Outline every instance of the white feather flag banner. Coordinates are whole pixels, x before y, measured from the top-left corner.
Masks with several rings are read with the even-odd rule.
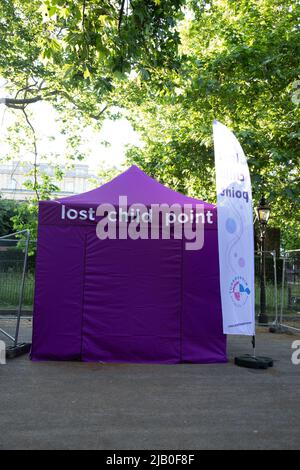
[[[216,175],[217,198],[220,281],[223,322],[223,330],[225,334],[238,334],[251,336],[255,334],[254,260],[254,248],[253,215],[251,181],[246,157],[240,144],[232,132],[226,126],[215,120],[213,126]]]

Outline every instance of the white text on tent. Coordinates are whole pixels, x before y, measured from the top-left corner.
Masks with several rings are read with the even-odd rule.
[[[140,203],[131,204],[128,208],[127,200],[127,196],[120,196],[119,201],[118,208],[109,203],[99,205],[96,212],[97,217],[102,217],[98,223],[96,230],[98,238],[102,240],[109,239],[131,239],[135,240],[140,239],[185,239],[185,250],[200,250],[204,244],[204,227],[206,223],[213,224],[213,213],[210,211],[204,212],[204,204],[186,204],[182,205],[178,204],[152,204],[148,207]]]

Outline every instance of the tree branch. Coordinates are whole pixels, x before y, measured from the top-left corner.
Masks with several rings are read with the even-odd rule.
[[[26,82],[26,86],[22,88],[19,89],[16,94],[14,98],[15,99],[17,99],[20,93],[24,92],[24,98],[26,98],[27,92],[31,91],[30,90],[30,88],[35,88],[38,82],[38,81],[33,78],[32,79],[34,83],[29,84],[29,80],[27,77]],[[39,89],[40,91],[40,88]]]
[[[69,95],[66,91],[60,90],[54,90],[49,92],[42,95],[38,95],[34,97],[30,98],[17,99],[15,98],[0,98],[0,104],[5,104],[7,107],[23,111],[27,105],[41,101],[52,96],[60,95],[65,97],[69,101],[78,109],[80,110],[80,106],[73,97]],[[88,113],[90,117],[96,120],[98,120],[108,107],[107,105],[96,114],[92,113]],[[42,91],[44,90],[39,90]]]
[[[86,0],[83,0],[82,11],[82,30],[84,34],[85,31],[85,18],[86,4]]]
[[[118,31],[120,31],[121,26],[124,12],[125,0],[122,0],[122,1],[119,13],[118,27]]]
[[[37,102],[42,100],[44,98],[40,95],[35,96],[37,97],[29,98],[18,99],[14,98],[0,98],[0,104],[4,104],[8,107],[11,107],[17,109],[23,109],[24,106],[33,103]]]
[[[107,110],[108,106],[107,104],[97,115],[91,114],[90,113],[90,117],[96,120],[98,120],[105,111]]]
[[[38,155],[37,146],[37,142],[35,130],[32,124],[29,119],[27,114],[24,108],[22,110],[24,114],[26,121],[32,132],[33,137],[34,157],[34,190],[36,194],[37,200],[39,201],[38,183],[37,174],[37,161]]]
[[[55,91],[48,92],[46,96],[48,97],[56,95],[61,95],[63,96],[69,101],[78,109],[80,110],[80,107],[74,98],[67,93],[66,91],[60,90],[55,90]],[[108,105],[105,105],[102,110],[98,111],[100,112],[96,114],[92,113],[88,113],[89,116],[93,119],[98,120],[104,112],[108,109]]]

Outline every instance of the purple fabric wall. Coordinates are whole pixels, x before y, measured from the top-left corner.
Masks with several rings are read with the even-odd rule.
[[[38,232],[38,246],[36,268],[35,291],[35,299],[33,325],[32,358],[42,360],[60,359],[65,360],[80,359],[83,294],[84,264],[84,235],[80,227],[63,227],[40,225]]]
[[[197,363],[226,362],[226,338],[222,333],[222,325],[219,280],[217,230],[216,220],[205,229],[204,249],[198,251],[187,251],[183,249],[184,240],[112,240],[100,241],[96,236],[96,222],[61,220],[61,204],[79,208],[96,206],[101,202],[117,202],[117,196],[127,194],[131,202],[152,203],[171,203],[197,202],[164,187],[134,167],[109,183],[92,192],[66,199],[40,203],[33,340],[31,356],[33,360],[73,360],[115,362],[167,363],[193,362]],[[206,205],[206,209],[213,210],[216,219],[215,206]],[[135,193],[140,187],[140,194],[131,193],[133,184]]]
[[[183,296],[182,309],[182,338],[181,357],[184,362],[204,362],[209,363],[226,361],[226,338],[223,334],[219,277],[218,249],[217,230],[207,230],[205,234],[204,246],[202,250],[196,251],[183,251],[183,267],[182,280],[183,284],[182,289]]]
[[[120,362],[151,362],[172,363],[179,362],[180,327],[181,251],[180,240],[144,240],[115,240],[99,241],[94,232],[87,235],[83,320],[82,334],[83,338],[82,359],[89,361]]]

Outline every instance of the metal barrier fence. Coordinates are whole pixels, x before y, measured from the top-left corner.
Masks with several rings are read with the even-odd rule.
[[[279,327],[300,332],[300,250],[289,250],[284,254],[283,263],[281,293],[281,298],[280,317],[278,323]]]
[[[28,231],[23,231],[0,238],[0,340],[5,339],[8,346],[15,346],[20,343],[24,343],[31,342],[32,312],[33,306],[34,284],[34,272],[28,259],[28,254],[35,245],[34,241],[30,241]],[[21,234],[26,238],[19,239],[15,237]]]
[[[0,315],[12,315],[16,313],[16,309],[18,305],[20,285],[22,278],[22,272],[24,257],[25,241],[15,240],[0,239]],[[278,295],[277,282],[277,273],[276,264],[283,261],[276,259],[276,252],[265,252],[266,264],[266,303],[267,313],[271,321],[275,320],[278,309],[280,292]],[[33,308],[34,288],[35,275],[34,270],[34,260],[30,263],[29,257],[29,267],[27,263],[22,306],[22,316],[31,316]],[[257,315],[258,315],[260,304],[260,257],[257,253],[255,256],[255,302]],[[33,240],[29,242],[31,247],[35,247],[36,241]]]
[[[280,301],[280,292],[278,288],[278,282],[282,269],[282,260],[276,257],[276,251],[264,251],[265,263],[265,281],[264,285],[265,305],[265,313],[268,318],[268,323],[273,323],[277,321],[278,317]],[[261,259],[260,252],[255,252],[255,306],[256,320],[258,323],[259,319],[262,292],[261,291],[261,268],[260,261]]]
[[[0,338],[3,330],[13,337],[15,320],[20,312],[20,341],[30,341],[31,333],[35,275],[34,271],[35,257],[31,255],[26,261],[26,269],[24,273],[24,260],[26,255],[26,241],[8,237],[0,238]],[[283,328],[300,331],[300,250],[293,250],[285,253],[283,257],[276,257],[276,252],[264,252],[265,258],[265,298],[266,314],[268,318],[268,323]],[[260,311],[261,281],[260,260],[260,254],[255,252],[255,309],[257,322]],[[28,252],[34,251],[36,240],[28,241]]]

